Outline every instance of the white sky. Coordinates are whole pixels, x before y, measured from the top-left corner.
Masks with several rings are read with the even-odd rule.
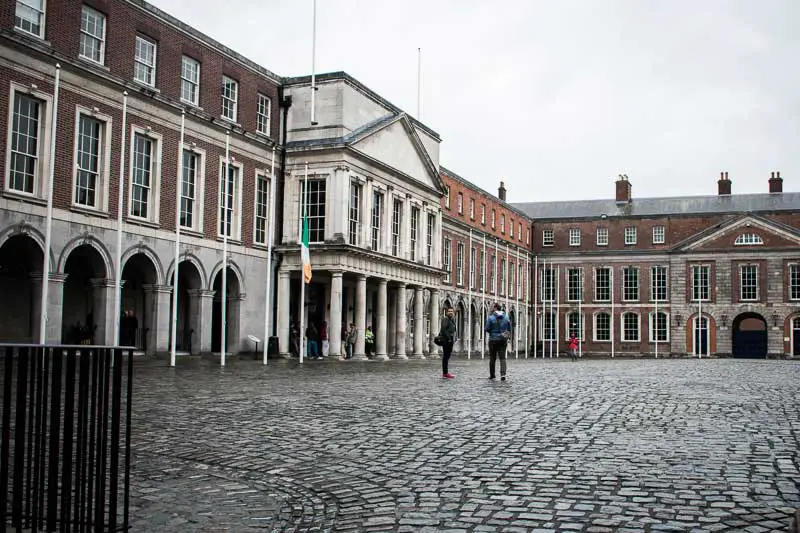
[[[800,4],[797,0],[494,0],[317,0],[317,73],[343,70],[410,114],[416,115],[417,47],[422,49],[422,120],[443,137],[440,164],[496,194],[500,179],[505,180],[510,202],[604,198],[613,197],[615,175],[629,174],[635,197],[715,194],[720,171],[728,170],[734,193],[766,192],[770,171],[781,171],[785,191],[800,191]],[[312,0],[150,0],[153,4],[281,76],[310,75]]]

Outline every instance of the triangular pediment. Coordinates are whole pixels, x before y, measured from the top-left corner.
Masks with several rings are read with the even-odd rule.
[[[800,245],[800,232],[783,224],[760,216],[750,215],[745,215],[704,231],[686,240],[678,246],[678,250],[696,252],[712,252],[729,251],[734,252],[757,251],[764,248],[775,249],[797,249]]]
[[[430,188],[443,191],[441,180],[421,141],[406,117],[402,115],[378,128],[355,138],[351,144],[352,148],[364,154],[374,160],[390,167]]]

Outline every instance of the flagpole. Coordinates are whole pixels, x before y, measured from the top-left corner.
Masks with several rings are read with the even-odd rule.
[[[315,65],[316,35],[316,7],[317,5],[316,0],[313,0],[312,15],[313,20],[312,25],[312,39],[311,82],[311,125],[317,125],[315,110],[315,105],[316,99],[315,94],[317,90],[316,83]]]
[[[181,124],[180,139],[178,153],[179,168],[176,183],[176,193],[175,234],[174,263],[173,272],[172,315],[171,351],[170,352],[170,366],[174,367],[176,363],[176,352],[178,317],[178,290],[179,282],[178,278],[180,249],[180,224],[181,202],[182,179],[184,170],[184,150],[185,128],[185,108],[181,113]]]
[[[469,286],[468,295],[468,319],[467,324],[468,334],[466,335],[467,339],[467,350],[468,360],[471,359],[472,339],[472,294],[473,282],[475,273],[474,272],[475,262],[473,261],[472,234],[472,229],[469,230],[469,254],[470,270],[468,280]]]
[[[301,266],[300,278],[301,292],[300,333],[300,349],[299,362],[303,363],[306,348],[305,327],[305,281],[303,267]],[[308,192],[308,162],[305,163],[304,184],[303,194],[301,197],[301,208],[302,212],[301,225],[301,239],[305,239],[307,208],[308,200],[310,196]],[[301,259],[302,257],[302,248],[304,245],[301,241]]]
[[[272,307],[271,302],[272,266],[272,257],[273,239],[275,216],[274,217],[276,179],[275,174],[275,165],[276,145],[273,143],[270,177],[270,201],[268,214],[269,218],[268,225],[268,246],[267,255],[266,278],[265,313],[263,352],[263,364],[268,365],[268,344],[270,336],[270,312]]]
[[[560,336],[560,266],[562,265],[558,265],[556,271],[556,310],[555,314],[556,318],[556,358],[560,357],[560,350],[559,348],[561,339]]]
[[[580,287],[581,289],[579,297],[578,307],[579,315],[579,328],[578,332],[579,348],[578,354],[582,359],[582,343],[584,332],[584,320],[582,310],[582,301],[584,297],[584,269],[582,266],[580,269],[580,279],[581,283]]]
[[[486,308],[485,304],[486,296],[486,258],[487,260],[486,251],[486,234],[483,232],[482,261],[481,260],[482,283],[482,296],[481,325],[481,359],[484,359],[485,353],[486,338],[484,330],[486,317],[485,314]]]
[[[417,120],[421,120],[421,48],[418,48],[417,75],[417,112],[416,116]]]
[[[115,292],[114,319],[115,329],[113,338],[115,347],[120,344],[121,310],[121,293],[122,289],[121,270],[122,241],[123,225],[124,186],[125,176],[125,157],[126,149],[127,91],[123,91],[123,103],[121,133],[120,164],[120,170],[118,186],[117,240],[116,259],[116,285]]]
[[[613,263],[610,269],[611,274],[610,278],[611,300],[611,315],[610,326],[611,332],[611,357],[614,358],[615,356],[615,297],[614,274],[614,268]]]
[[[42,287],[41,297],[39,341],[42,345],[46,344],[48,298],[50,269],[50,254],[52,234],[53,198],[56,140],[61,65],[57,62],[55,69],[53,108],[51,128],[49,174],[47,200],[45,246],[44,247]]]
[[[515,316],[516,320],[515,331],[515,359],[518,359],[519,353],[519,340],[520,304],[520,294],[519,296],[520,288],[520,278],[519,274],[521,270],[520,267],[520,262],[519,247],[516,248],[517,255],[515,278],[516,286],[514,287],[515,291],[514,295],[515,297],[515,303],[516,311]]]
[[[221,331],[220,362],[221,366],[225,366],[226,361],[227,297],[227,277],[228,255],[228,233],[232,224],[229,225],[228,198],[230,166],[230,131],[226,131],[226,136],[225,173],[223,177],[224,190],[223,197],[223,244],[222,279],[222,291],[220,299],[221,311]]]
[[[525,326],[526,324],[525,333],[525,358],[529,358],[530,320],[529,304],[530,298],[530,256],[526,250],[526,259],[524,272],[525,274],[525,278],[523,290],[525,291]]]
[[[698,306],[698,316],[695,322],[695,328],[697,332],[696,336],[693,331],[693,336],[697,341],[699,345],[696,350],[698,353],[698,358],[702,358],[703,353],[703,331],[701,327],[703,323],[702,320],[702,283],[699,283]]]
[[[655,344],[655,358],[658,358],[658,333],[657,328],[652,327],[653,324],[658,325],[658,301],[657,286],[653,285],[651,289],[655,289],[653,294],[654,304],[654,312],[653,317],[651,321],[651,331],[653,331],[654,338]],[[650,270],[653,272],[653,269]],[[651,283],[652,286],[652,280]]]
[[[509,259],[510,261],[509,248],[508,243],[505,243],[506,251],[506,257],[504,278],[503,285],[505,300],[506,315],[508,318],[510,313],[509,304],[509,265],[510,267]],[[507,343],[506,346],[506,351],[507,353],[511,350]]]
[[[539,274],[538,255],[535,255],[534,260],[534,303],[533,338],[534,336],[533,352],[534,358],[537,358],[538,352],[538,323],[539,319],[538,314],[538,281],[540,277]]]

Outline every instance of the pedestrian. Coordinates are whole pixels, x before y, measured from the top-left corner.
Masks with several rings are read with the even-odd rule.
[[[375,338],[371,326],[367,326],[365,334],[365,352],[368,357],[374,353],[374,346]]]
[[[576,361],[577,357],[577,353],[579,341],[574,331],[570,336],[568,347],[569,347],[570,354],[572,361]]]
[[[357,338],[357,331],[354,323],[351,323],[349,329],[346,334],[346,359],[352,359],[354,352],[354,348]]]
[[[447,379],[453,379],[455,376],[448,371],[448,365],[456,338],[457,331],[456,324],[454,317],[455,313],[453,307],[447,307],[445,314],[441,324],[437,343],[443,348],[442,363],[442,378]]]
[[[307,346],[307,356],[311,359],[317,359],[322,357],[319,355],[318,332],[312,321],[307,328],[306,332]]]
[[[488,340],[490,356],[490,374],[489,379],[494,381],[495,377],[496,360],[500,358],[500,364],[501,380],[505,382],[507,369],[506,360],[506,355],[507,343],[510,336],[511,328],[511,324],[509,318],[505,315],[499,303],[495,303],[493,307],[493,311],[486,321],[484,330],[488,335]]]

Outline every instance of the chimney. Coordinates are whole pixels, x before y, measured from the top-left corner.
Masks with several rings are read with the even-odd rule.
[[[625,203],[629,203],[631,200],[631,185],[627,175],[621,174],[618,178],[616,182],[616,201],[618,204]]]
[[[731,195],[731,182],[728,177],[728,171],[720,172],[720,178],[718,181],[718,194],[721,196],[727,195]]]
[[[769,184],[769,193],[782,193],[782,184],[783,180],[780,176],[780,171],[776,172],[771,172],[771,178],[768,180]]]
[[[498,191],[498,197],[501,201],[505,202],[506,200],[506,189],[502,180],[500,184]]]

